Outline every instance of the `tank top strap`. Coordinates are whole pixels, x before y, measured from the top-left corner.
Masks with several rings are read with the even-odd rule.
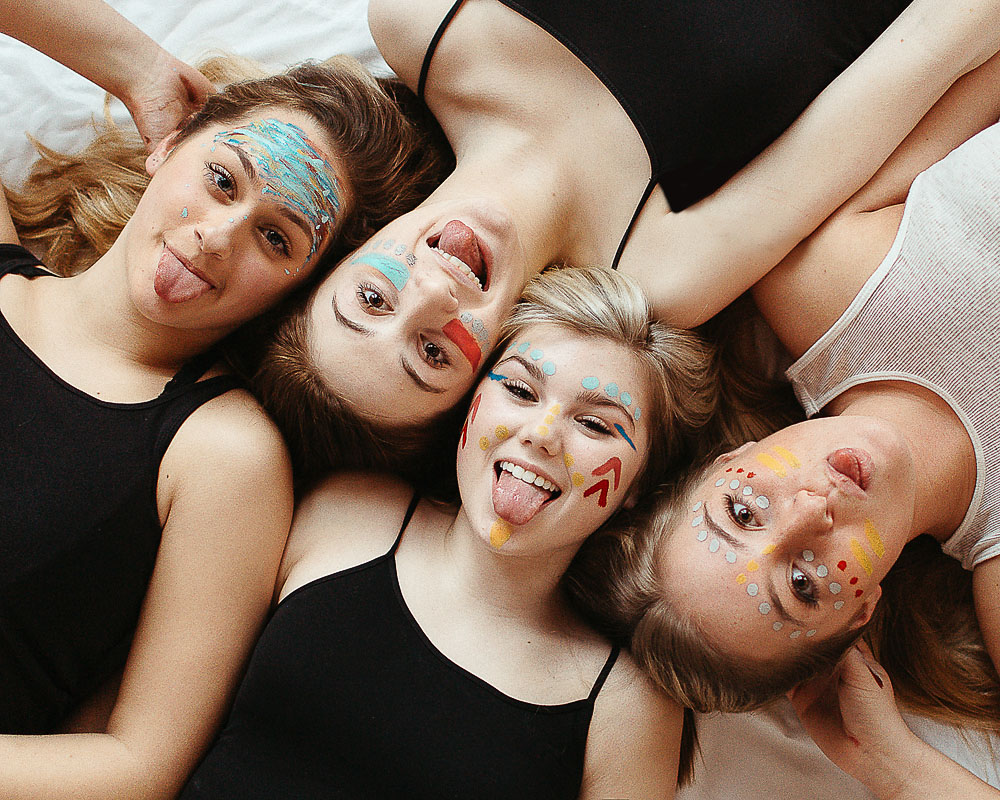
[[[606,681],[620,654],[621,647],[615,643],[612,648],[610,653],[599,675],[596,680],[588,697],[589,702],[593,703]]]
[[[419,492],[415,492],[408,506],[401,524],[399,532],[388,554],[394,554],[397,549],[399,544],[417,506],[421,498]]]
[[[465,0],[456,0],[456,1],[443,19],[431,40],[429,44],[422,63],[418,81],[417,96],[423,101],[424,95],[427,76],[432,58],[442,36],[453,18]]]
[[[611,265],[611,269],[617,269],[621,257],[636,222],[640,214],[658,181],[657,176],[653,175],[650,179],[640,199],[622,238],[616,252]]]
[[[213,347],[208,350],[195,356],[184,363],[178,371],[165,386],[162,395],[184,386],[192,385],[198,381],[212,365],[219,360],[219,353],[217,348]]]

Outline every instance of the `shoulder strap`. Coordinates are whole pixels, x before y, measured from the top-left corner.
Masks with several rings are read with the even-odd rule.
[[[180,387],[196,383],[212,365],[219,360],[219,353],[217,348],[213,347],[208,350],[195,356],[187,361],[183,365],[165,386],[161,396]],[[233,385],[239,385],[237,380]]]
[[[596,700],[597,695],[598,695],[618,658],[620,653],[620,646],[615,644],[612,649],[588,697],[588,701],[592,702]]]
[[[0,275],[11,274],[19,274],[30,278],[42,276],[55,276],[52,272],[44,268],[43,263],[29,251],[20,245],[9,243],[1,243],[0,248]]]
[[[410,502],[402,521],[398,535],[389,552],[390,554],[394,554],[397,549],[399,544],[415,510],[421,498],[419,493],[415,492]]]
[[[441,38],[450,22],[461,6],[464,0],[456,0],[456,1],[444,18],[436,31],[429,44],[423,60],[418,81],[417,96],[423,101],[424,95],[428,71],[434,53]]]
[[[657,183],[657,177],[654,175],[648,183],[642,195],[617,249],[611,265],[611,269],[617,269],[624,249],[630,236],[636,222],[649,197]]]

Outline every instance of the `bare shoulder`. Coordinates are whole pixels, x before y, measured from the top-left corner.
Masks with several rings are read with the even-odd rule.
[[[370,0],[368,14],[370,28],[375,42],[386,61],[398,76],[412,89],[416,89],[422,62],[434,34],[453,4],[453,0],[412,0],[402,3],[397,0]]]
[[[672,798],[676,782],[684,710],[660,692],[627,652],[623,651],[619,657],[595,703],[594,713],[587,742],[584,783],[581,798],[619,797],[642,798]],[[623,752],[629,752],[629,759],[621,758]]]
[[[388,551],[398,534],[414,494],[412,487],[396,477],[370,472],[340,472],[333,474],[311,489],[298,503],[279,575],[280,597],[319,577],[363,563]]]

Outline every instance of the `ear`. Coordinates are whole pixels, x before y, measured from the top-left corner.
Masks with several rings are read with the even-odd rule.
[[[855,630],[861,628],[871,619],[881,595],[882,591],[880,585],[876,585],[874,588],[866,592],[866,596],[861,608],[853,617],[850,624],[850,629]]]
[[[756,441],[748,441],[734,450],[729,451],[718,456],[713,463],[715,465],[721,465],[732,461],[744,452],[750,447],[756,444]]]
[[[161,140],[147,157],[145,164],[145,168],[148,175],[153,176],[160,166],[166,159],[175,146],[178,138],[180,134],[180,130],[175,130]]]

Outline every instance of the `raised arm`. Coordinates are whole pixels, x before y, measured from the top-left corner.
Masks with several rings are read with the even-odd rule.
[[[637,228],[629,245],[658,264],[641,276],[658,316],[688,326],[700,323],[738,296],[787,255],[792,248],[865,184],[956,79],[988,60],[1000,47],[1000,0],[915,0],[879,38],[815,100],[780,138],[711,196],[680,213],[666,215],[660,223]]]
[[[270,605],[274,581],[292,511],[290,466],[277,432],[246,394],[230,392],[197,409],[178,431],[161,466],[158,500],[166,520],[155,566],[116,701],[105,733],[40,736],[0,736],[0,797],[25,800],[174,797],[221,725],[229,700]]]
[[[134,25],[101,0],[0,0],[0,31],[14,37],[63,64],[122,100],[134,119],[148,150],[171,131],[213,91],[213,85],[196,70],[171,55]]]
[[[815,680],[797,688],[791,699],[803,725],[823,752],[839,767],[863,783],[881,800],[938,800],[945,797],[969,800],[1000,800],[999,792],[914,735],[899,713],[888,676],[866,648],[857,647],[850,650],[832,676]]]

